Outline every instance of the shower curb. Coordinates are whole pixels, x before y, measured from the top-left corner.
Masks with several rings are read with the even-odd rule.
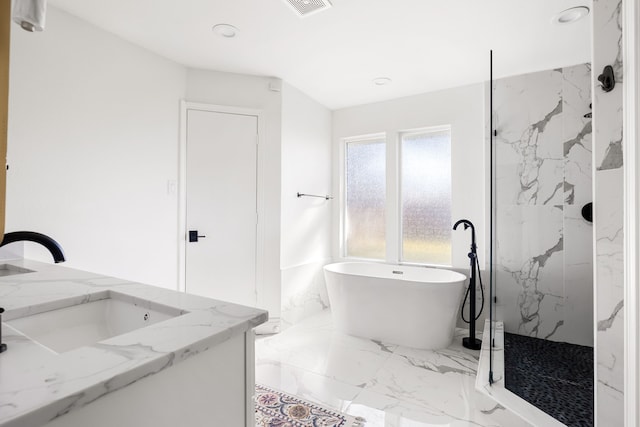
[[[494,380],[493,384],[489,384],[489,364],[490,352],[489,331],[490,323],[488,319],[485,322],[483,333],[483,342],[478,365],[475,386],[477,390],[490,397],[499,404],[503,406],[534,426],[557,427],[566,427],[566,425],[546,413],[510,391],[505,387],[504,378],[504,327],[503,322],[494,322],[494,339],[493,356],[493,376]]]

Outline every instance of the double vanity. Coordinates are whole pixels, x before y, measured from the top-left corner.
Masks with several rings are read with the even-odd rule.
[[[54,265],[18,259],[0,264],[0,304],[5,310],[2,316],[2,341],[8,349],[0,355],[0,427],[148,426],[253,426],[254,360],[254,328],[268,319],[265,311]]]

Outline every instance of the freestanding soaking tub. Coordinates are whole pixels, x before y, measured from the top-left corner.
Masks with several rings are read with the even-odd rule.
[[[326,265],[324,271],[331,307],[334,326],[339,330],[348,334],[379,341],[422,349],[442,349],[450,345],[452,341],[466,278],[463,274],[444,269],[410,266],[403,266],[369,262],[345,262]]]

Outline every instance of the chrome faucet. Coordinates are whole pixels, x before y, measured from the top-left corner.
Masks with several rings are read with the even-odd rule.
[[[65,262],[65,257],[61,247],[55,240],[43,234],[29,231],[18,231],[14,232],[6,233],[0,245],[1,247],[14,242],[23,241],[29,241],[39,243],[49,250],[53,257],[55,263]]]

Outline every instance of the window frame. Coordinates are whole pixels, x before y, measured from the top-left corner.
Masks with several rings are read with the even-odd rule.
[[[450,123],[440,125],[426,126],[357,135],[346,137],[340,139],[339,166],[339,193],[340,193],[338,250],[339,258],[346,261],[363,261],[413,266],[441,268],[452,268],[453,264],[453,251],[452,251],[449,264],[421,263],[402,260],[403,242],[402,217],[402,176],[401,172],[402,150],[402,137],[406,135],[434,132],[449,131],[450,137],[451,153],[450,162],[452,162],[453,150],[453,127]],[[386,183],[385,212],[386,216],[385,237],[386,254],[385,258],[366,258],[347,255],[346,228],[346,166],[347,158],[346,151],[348,143],[373,141],[374,140],[383,140],[386,147],[385,177]],[[451,182],[453,188],[453,163],[451,163]],[[453,191],[451,197],[451,208],[453,216]],[[451,231],[451,244],[453,248],[453,235]]]

